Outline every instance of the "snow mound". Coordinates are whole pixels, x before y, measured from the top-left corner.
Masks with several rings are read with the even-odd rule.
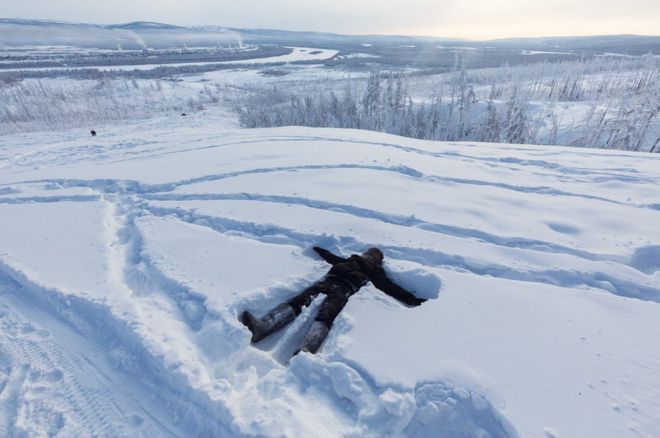
[[[197,120],[174,118],[105,128],[96,138],[76,131],[0,137],[0,411],[0,435],[64,435],[289,436],[652,437],[660,427],[660,349],[660,233],[660,156],[536,146],[434,143],[362,131],[296,128],[249,130],[221,129],[200,115]],[[316,299],[295,322],[253,347],[237,315],[246,308],[261,314],[321,277],[329,267],[310,250],[316,244],[345,255],[376,245],[385,252],[387,273],[398,283],[429,300],[419,308],[407,308],[368,285],[350,300],[318,354],[291,357],[323,298]]]

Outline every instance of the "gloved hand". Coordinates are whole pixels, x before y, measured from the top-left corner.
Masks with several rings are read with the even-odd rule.
[[[424,298],[420,298],[415,296],[414,298],[414,302],[412,305],[412,307],[416,307],[421,305],[423,303],[427,301],[428,300]]]

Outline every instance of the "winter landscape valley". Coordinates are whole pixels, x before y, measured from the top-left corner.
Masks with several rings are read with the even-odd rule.
[[[46,20],[1,19],[0,24],[0,437],[446,437],[505,438],[659,437],[660,414],[660,37],[640,36],[474,39],[338,34],[136,22],[118,25],[96,25]],[[374,246],[382,250],[387,277],[425,302],[416,307],[406,306],[369,283],[352,295],[317,353],[298,351],[326,298],[320,293],[290,324],[254,344],[240,314],[248,309],[259,317],[324,277],[330,267],[312,248],[318,246],[346,258]]]

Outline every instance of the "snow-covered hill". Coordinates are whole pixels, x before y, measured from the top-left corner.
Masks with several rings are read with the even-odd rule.
[[[205,45],[212,47],[240,42],[242,37],[235,31],[220,27],[203,29],[199,28],[175,26],[161,23],[139,22],[116,25],[101,25],[41,20],[0,19],[0,43],[2,47],[25,46],[71,46],[81,48],[105,48],[114,50],[120,47],[125,50],[140,50],[148,48],[160,48]]]
[[[0,136],[0,435],[123,436],[286,436],[653,437],[660,427],[660,157],[647,154],[532,146],[433,143],[361,131],[297,128],[250,130],[224,128],[201,112],[193,117],[154,120],[100,129],[97,138],[80,131]],[[289,358],[318,301],[286,330],[254,347],[236,315],[245,308],[263,312],[323,275],[328,267],[309,250],[315,244],[347,255],[375,244],[385,251],[387,270],[396,281],[430,300],[417,309],[405,308],[369,285],[349,302],[319,354]]]

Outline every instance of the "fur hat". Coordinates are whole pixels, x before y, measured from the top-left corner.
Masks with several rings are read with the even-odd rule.
[[[382,252],[382,251],[377,248],[370,248],[362,254],[362,257],[375,264],[380,265],[383,263],[384,256]]]

